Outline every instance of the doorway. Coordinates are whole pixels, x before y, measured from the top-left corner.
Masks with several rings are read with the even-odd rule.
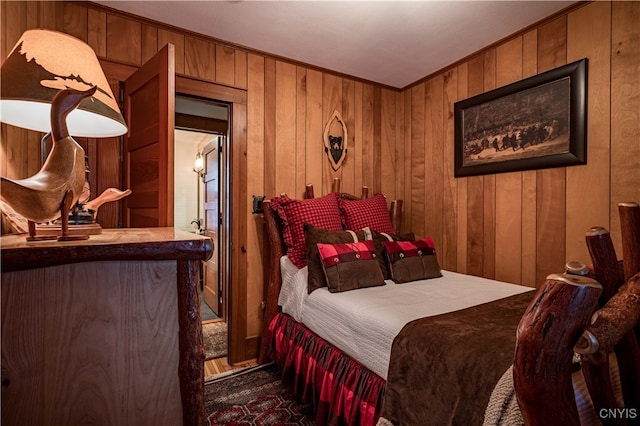
[[[174,200],[174,228],[208,236],[212,239],[214,246],[214,254],[211,259],[201,264],[199,288],[201,297],[201,314],[203,323],[226,321],[226,316],[229,242],[227,221],[229,216],[228,160],[226,143],[229,130],[230,105],[220,102],[176,93],[175,102],[174,169],[174,184],[176,189]]]
[[[227,244],[228,283],[226,287],[225,316],[228,327],[228,358],[230,363],[238,363],[257,357],[260,336],[248,336],[247,323],[248,310],[247,301],[247,226],[249,211],[249,196],[247,190],[247,90],[173,74],[175,63],[175,46],[168,44],[139,68],[108,61],[100,61],[108,77],[124,84],[123,101],[127,121],[130,125],[130,131],[123,144],[123,186],[132,189],[133,194],[122,200],[123,227],[174,226],[174,194],[178,189],[174,187],[174,160],[175,93],[182,94],[200,99],[217,100],[228,106],[228,133],[226,144],[228,187],[228,211],[234,213],[226,218]],[[133,123],[137,123],[136,132],[132,132]]]

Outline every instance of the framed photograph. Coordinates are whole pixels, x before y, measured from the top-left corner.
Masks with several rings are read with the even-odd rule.
[[[586,164],[587,58],[580,60],[500,88],[454,103],[455,123],[454,176],[458,177]]]

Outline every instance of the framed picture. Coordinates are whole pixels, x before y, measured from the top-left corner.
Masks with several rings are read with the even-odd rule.
[[[500,88],[454,103],[455,123],[454,175],[457,177],[586,164],[587,58],[580,60]]]

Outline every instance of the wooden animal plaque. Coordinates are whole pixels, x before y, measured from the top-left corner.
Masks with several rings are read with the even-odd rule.
[[[336,109],[327,123],[326,123],[323,136],[325,151],[334,171],[337,171],[341,166],[346,157],[347,151],[347,128],[339,112]]]

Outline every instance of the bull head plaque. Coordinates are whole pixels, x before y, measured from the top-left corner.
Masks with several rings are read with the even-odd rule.
[[[347,128],[339,112],[336,109],[325,126],[323,138],[326,153],[334,171],[337,171],[341,166],[346,157],[347,151]]]

